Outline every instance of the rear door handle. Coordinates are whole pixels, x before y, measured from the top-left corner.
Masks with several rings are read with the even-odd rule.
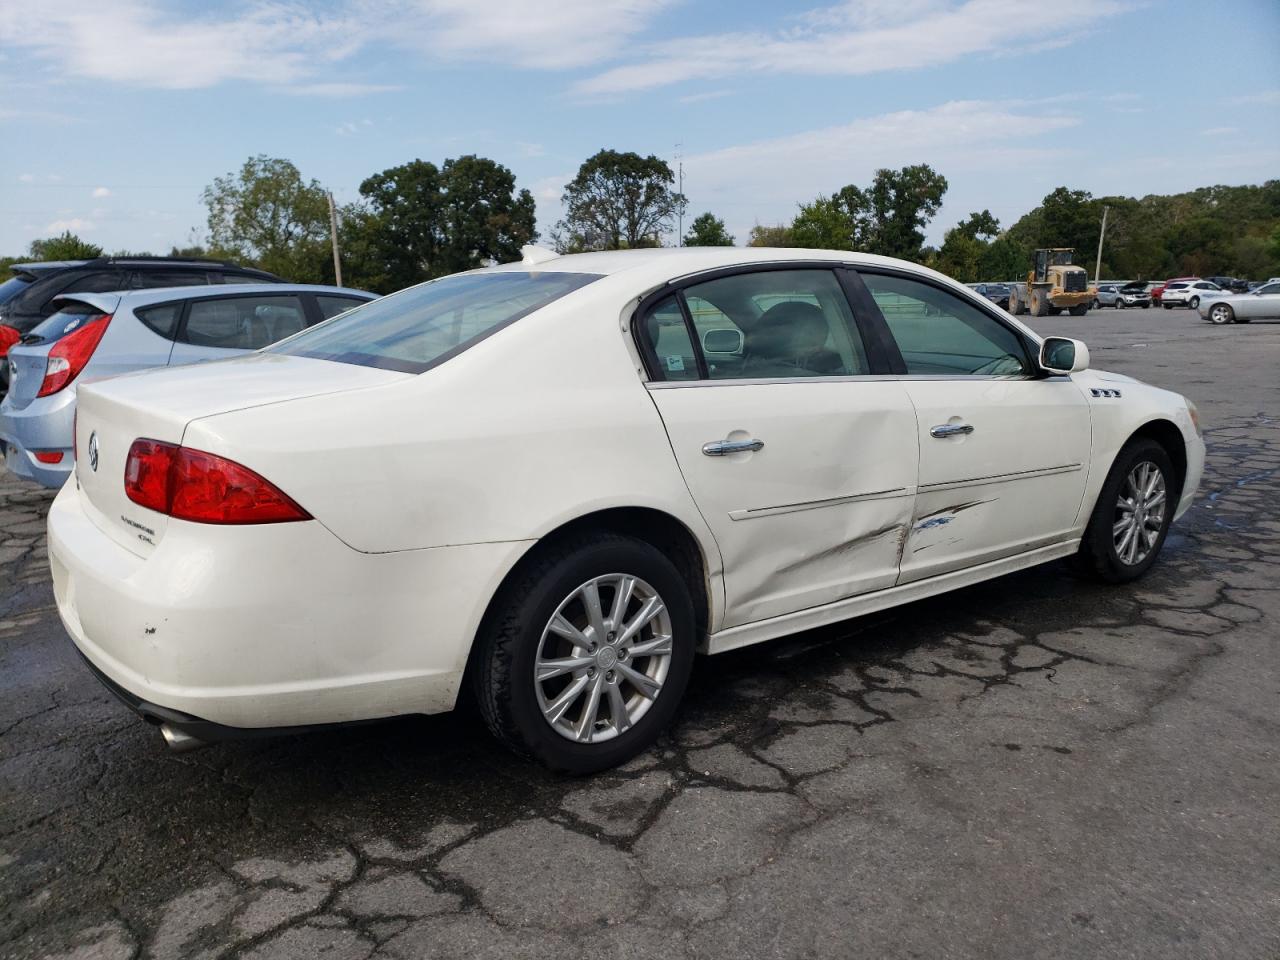
[[[765,442],[755,439],[738,441],[722,440],[705,443],[702,447],[702,452],[708,456],[724,456],[732,453],[757,451],[763,448]]]
[[[947,424],[934,426],[930,430],[931,437],[943,439],[953,436],[962,435],[968,435],[974,433],[974,426],[963,423]]]

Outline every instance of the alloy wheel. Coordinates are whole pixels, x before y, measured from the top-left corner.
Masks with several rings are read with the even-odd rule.
[[[1210,310],[1210,320],[1216,324],[1225,324],[1231,322],[1232,316],[1231,309],[1225,304],[1215,304]]]
[[[1117,557],[1124,565],[1135,566],[1145,561],[1155,547],[1162,531],[1167,504],[1167,486],[1163,472],[1155,463],[1144,461],[1134,466],[1129,473],[1117,499],[1113,528],[1113,541]]]
[[[535,658],[533,679],[538,705],[546,722],[562,737],[580,743],[598,743],[615,738],[636,724],[649,710],[662,691],[672,662],[672,620],[666,604],[651,585],[632,574],[614,573],[592,579],[576,588],[561,602],[543,630]]]

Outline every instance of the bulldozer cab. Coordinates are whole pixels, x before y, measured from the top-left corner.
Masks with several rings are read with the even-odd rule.
[[[1068,266],[1072,264],[1073,248],[1048,248],[1036,250],[1034,256],[1034,281],[1040,283],[1049,282],[1049,267],[1054,266]]]

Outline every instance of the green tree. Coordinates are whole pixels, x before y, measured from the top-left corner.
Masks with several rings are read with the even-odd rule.
[[[68,230],[56,237],[33,240],[29,247],[29,260],[46,261],[91,259],[103,256],[103,247],[83,240]]]
[[[965,219],[959,222],[955,229],[966,236],[977,239],[984,238],[991,240],[1000,234],[999,221],[986,208],[980,212],[973,212]]]
[[[326,190],[315,180],[304,181],[297,167],[289,161],[260,155],[246,160],[239,172],[220,177],[204,190],[203,199],[208,209],[208,224],[210,245],[295,282],[333,282],[333,271],[328,242],[329,220]]]
[[[967,283],[987,279],[982,273],[982,260],[988,247],[986,243],[966,231],[963,224],[946,232],[943,244],[936,257],[935,268],[961,282]]]
[[[684,208],[685,198],[673,190],[674,175],[667,162],[655,156],[642,157],[634,152],[619,152],[605,149],[587,159],[571,182],[565,185],[562,201],[567,213],[554,232],[557,248],[564,252],[583,250],[613,250],[627,248],[660,246],[662,236],[670,231],[673,219]]]
[[[855,186],[849,184],[831,196],[820,196],[810,203],[800,205],[800,210],[791,226],[792,245],[807,248],[847,250],[864,250],[869,240],[870,227],[867,194]]]
[[[916,261],[920,260],[925,228],[939,210],[948,186],[947,179],[926,164],[904,166],[899,170],[882,169],[877,171],[866,196],[870,223],[865,249],[869,252]]]
[[[757,223],[750,231],[748,245],[754,247],[777,247],[782,248],[795,246],[792,239],[791,228],[781,224],[770,226],[762,225]]]
[[[1025,279],[1029,266],[1029,252],[1015,241],[1003,234],[991,242],[983,252],[979,262],[979,279],[991,281],[1008,281],[1017,278]]]
[[[732,235],[728,234],[725,223],[722,219],[716,217],[710,211],[702,214],[693,221],[688,232],[683,239],[684,246],[733,246],[735,241]]]
[[[343,209],[342,246],[353,258],[353,276],[363,277],[373,290],[398,289],[436,277],[496,262],[518,260],[520,247],[536,238],[534,197],[528,190],[516,191],[514,175],[508,168],[490,159],[470,155],[446,160],[441,167],[420,159],[385,170],[366,179],[360,186],[363,205]]]
[[[439,259],[433,274],[437,275],[475,268],[490,263],[502,263],[520,259],[520,248],[537,238],[534,197],[527,189],[516,190],[514,174],[506,167],[490,159],[468,155],[445,161],[440,171],[441,193],[439,209],[441,213]]]

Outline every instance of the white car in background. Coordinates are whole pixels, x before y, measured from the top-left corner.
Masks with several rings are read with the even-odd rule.
[[[1201,280],[1168,283],[1162,295],[1161,302],[1165,309],[1171,309],[1175,306],[1184,306],[1194,309],[1198,309],[1202,300],[1207,298],[1224,296],[1230,293],[1210,281]]]
[[[1198,311],[1202,318],[1219,325],[1230,323],[1248,323],[1255,319],[1280,320],[1280,280],[1274,280],[1246,293],[1236,294],[1225,294],[1212,298],[1206,297],[1199,302]]]
[[[1087,348],[1077,340],[1042,338],[966,287],[916,264],[840,251],[682,248],[562,256],[530,248],[524,262],[447,277],[369,303],[245,359],[121,377],[80,388],[75,477],[55,499],[47,520],[56,606],[75,644],[100,679],[180,747],[226,737],[450,709],[469,684],[491,729],[505,744],[558,770],[583,773],[621,763],[649,745],[676,714],[696,652],[717,653],[930,596],[1062,557],[1112,584],[1135,580],[1154,564],[1171,522],[1192,504],[1205,457],[1194,406],[1180,395],[1090,368]]]

